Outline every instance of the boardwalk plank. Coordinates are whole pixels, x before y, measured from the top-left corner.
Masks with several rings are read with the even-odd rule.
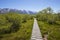
[[[43,40],[42,37],[38,24],[36,18],[34,18],[34,21],[32,33],[31,40]]]

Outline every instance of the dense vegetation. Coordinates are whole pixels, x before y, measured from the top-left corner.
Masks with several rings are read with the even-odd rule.
[[[5,14],[0,14],[0,40],[29,40],[31,35],[32,28],[33,24],[33,17],[31,15],[27,14],[21,14],[10,12]]]
[[[49,7],[48,8],[41,10],[43,11],[38,12],[38,14],[36,14],[36,17],[38,21],[39,27],[40,25],[40,30],[41,30],[43,37],[46,33],[48,36],[48,40],[60,40],[60,13],[54,13],[52,9]]]
[[[20,14],[15,12],[11,12],[3,14],[0,14],[0,40],[30,40],[31,36],[32,29],[33,25],[33,19],[35,16],[38,22],[39,26],[39,27],[41,31],[42,35],[42,38],[46,33],[48,36],[48,40],[60,40],[60,13],[57,13],[53,12],[53,10],[49,7],[45,9],[44,9],[36,14],[37,15],[33,14],[35,15],[25,14]]]

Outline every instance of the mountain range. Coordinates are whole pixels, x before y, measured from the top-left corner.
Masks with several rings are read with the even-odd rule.
[[[30,11],[23,10],[13,9],[5,8],[1,9],[0,7],[0,13],[4,14],[5,13],[12,12],[16,12],[22,14],[36,14],[36,12]]]

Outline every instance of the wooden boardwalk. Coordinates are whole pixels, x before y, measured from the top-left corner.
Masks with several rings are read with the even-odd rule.
[[[37,23],[37,21],[35,17],[34,19],[33,30],[32,31],[31,40],[43,40],[42,37],[39,27]]]

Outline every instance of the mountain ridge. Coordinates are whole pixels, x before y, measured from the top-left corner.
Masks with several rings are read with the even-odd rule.
[[[0,8],[0,13],[4,13],[2,14],[10,12],[15,12],[23,14],[35,14],[37,13],[32,11],[28,10],[30,11],[22,10],[14,9],[4,8]]]

